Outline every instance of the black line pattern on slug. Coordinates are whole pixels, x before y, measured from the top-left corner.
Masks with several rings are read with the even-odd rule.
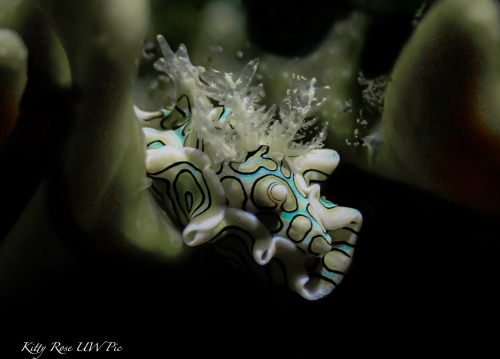
[[[155,64],[156,68],[172,77],[180,95],[174,107],[162,110],[161,132],[175,137],[175,144],[163,142],[160,135],[155,139],[155,132],[148,132],[148,175],[152,180],[152,192],[171,219],[184,229],[184,235],[196,236],[195,244],[210,243],[220,253],[240,268],[260,273],[261,277],[273,283],[286,285],[307,299],[315,300],[331,292],[345,276],[352,258],[362,219],[359,211],[339,206],[319,196],[319,183],[325,181],[338,162],[336,151],[318,149],[311,145],[303,148],[303,155],[292,152],[300,146],[296,143],[279,155],[272,143],[253,141],[259,130],[262,139],[274,132],[285,138],[294,127],[276,122],[266,127],[252,117],[253,124],[241,131],[243,118],[255,110],[255,99],[249,86],[256,69],[256,61],[250,62],[236,81],[228,74],[207,71],[191,64],[183,46],[175,54],[161,36],[159,40],[164,57]],[[283,103],[279,114],[284,116],[298,110],[294,118],[302,114],[299,108],[304,95],[290,93]],[[232,159],[218,155],[236,140],[247,144],[255,142],[252,147],[237,148]],[[312,101],[314,94],[310,87],[306,93]],[[225,105],[236,99],[242,100],[230,106]],[[269,116],[262,111],[257,114],[262,117]]]

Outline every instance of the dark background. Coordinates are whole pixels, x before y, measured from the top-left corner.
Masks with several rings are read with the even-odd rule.
[[[21,357],[19,351],[24,341],[38,341],[47,345],[55,340],[75,346],[80,341],[116,341],[125,348],[120,353],[71,353],[65,357],[147,358],[160,357],[168,358],[201,356],[220,357],[268,357],[271,353],[283,357],[313,357],[318,354],[342,358],[359,351],[367,357],[374,355],[423,356],[472,353],[474,357],[498,353],[498,296],[499,250],[498,219],[489,218],[420,190],[364,173],[342,162],[323,191],[327,197],[338,203],[359,209],[365,218],[351,269],[339,287],[329,297],[311,303],[286,289],[261,283],[233,268],[208,247],[199,249],[193,257],[180,266],[152,263],[140,259],[130,260],[97,248],[75,235],[65,244],[75,263],[67,269],[46,278],[35,287],[14,293],[3,293],[0,318],[4,341],[0,353],[12,351],[12,358]],[[348,3],[340,2],[337,12],[326,14],[323,3],[314,1],[308,7],[282,7],[280,2],[256,1],[249,5],[250,27],[254,41],[268,51],[294,56],[313,50],[332,21],[350,10]],[[412,16],[391,12],[378,14],[365,49],[364,72],[373,77],[389,71],[402,45],[411,33]],[[5,194],[2,205],[10,209],[2,221],[3,235],[8,231],[48,169],[46,161],[39,164],[38,177],[20,179],[2,175],[1,185],[25,190]],[[24,149],[13,140],[21,138],[34,128],[29,122],[29,109],[24,109],[25,116],[0,160],[7,173],[16,173],[16,162]],[[34,83],[28,86],[26,103],[40,103],[38,111],[43,113],[44,103],[54,101],[54,94],[39,94]],[[54,132],[46,131],[38,157],[49,158],[58,150]],[[298,27],[292,15],[300,11],[302,26]],[[280,26],[274,26],[276,9],[280,9]],[[55,119],[39,126],[52,129]],[[49,352],[41,357],[59,357]],[[66,94],[56,94],[59,101]]]
[[[141,353],[137,357],[148,358],[147,354],[178,353],[212,354],[237,358],[243,352],[255,356],[270,351],[310,357],[309,351],[325,354],[369,349],[371,353],[390,354],[439,352],[453,354],[466,350],[496,351],[498,321],[498,238],[496,223],[425,193],[361,173],[342,164],[333,175],[331,197],[342,203],[359,209],[364,214],[364,221],[351,270],[338,288],[329,296],[316,302],[308,302],[289,290],[256,282],[244,273],[240,273],[206,247],[180,267],[125,261],[81,244],[75,252],[75,264],[71,269],[48,278],[36,288],[26,288],[25,293],[19,293],[2,307],[11,320],[2,322],[2,327],[18,342],[30,340],[48,343],[57,340],[76,345],[78,341],[114,340],[123,345],[127,353]],[[347,196],[342,190],[350,187],[359,189]],[[122,357],[123,353],[114,353],[114,357]]]

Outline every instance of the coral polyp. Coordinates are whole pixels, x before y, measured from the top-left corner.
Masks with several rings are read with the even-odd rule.
[[[355,244],[362,222],[362,217],[358,210],[337,205],[320,196],[320,183],[326,180],[338,164],[339,157],[336,151],[322,148],[326,130],[318,127],[316,136],[307,135],[315,126],[314,113],[326,100],[317,98],[316,80],[293,75],[297,88],[289,91],[279,106],[277,119],[274,106],[268,109],[259,104],[261,97],[261,86],[251,86],[258,64],[258,60],[251,60],[237,78],[230,74],[192,65],[183,44],[174,54],[163,37],[157,38],[164,56],[155,63],[155,68],[171,77],[175,85],[177,96],[176,104],[153,112],[146,112],[136,108],[136,113],[142,124],[147,146],[146,174],[152,179],[151,190],[168,216],[182,227],[184,241],[189,247],[211,242],[219,252],[240,267],[249,269],[271,282],[285,285],[307,299],[316,300],[330,293],[342,280],[351,262]]]

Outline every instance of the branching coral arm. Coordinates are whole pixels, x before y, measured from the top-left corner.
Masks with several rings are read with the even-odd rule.
[[[135,63],[148,22],[148,7],[146,1],[129,1],[125,0],[73,2],[50,0],[41,1],[44,12],[54,24],[67,55],[71,71],[75,96],[71,116],[72,130],[62,157],[62,172],[67,194],[69,210],[78,227],[91,236],[99,233],[100,240],[119,244],[131,243],[149,252],[161,253],[172,259],[183,250],[180,235],[157,207],[147,191],[148,184],[145,177],[145,158],[142,135],[134,115],[130,97],[132,82],[136,69]]]

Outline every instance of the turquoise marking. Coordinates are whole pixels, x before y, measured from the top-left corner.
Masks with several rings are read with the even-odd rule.
[[[348,252],[353,248],[349,246],[344,244],[343,246],[339,248],[339,249],[343,251]]]
[[[156,142],[153,142],[147,146],[147,149],[150,150],[158,149],[164,147],[165,145],[159,141],[154,141]]]
[[[218,123],[224,123],[227,119],[227,118],[232,111],[231,108],[225,107],[223,111],[218,120]]]
[[[183,133],[185,128],[190,122],[190,120],[185,123],[185,124],[178,128],[174,130],[174,131],[179,138],[180,138],[183,143],[188,135],[184,136]]]
[[[280,217],[287,223],[289,224],[297,213],[296,214],[297,210],[296,212],[292,212],[288,213],[289,212],[284,212],[280,213]],[[307,214],[305,215],[309,217]]]
[[[289,178],[284,176],[281,171],[281,165],[278,164],[277,169],[273,171],[266,168],[261,168],[253,174],[247,174],[245,175],[237,174],[245,183],[253,183],[263,176],[269,175],[273,175],[285,181],[289,186],[297,202],[297,210],[290,212],[280,211],[279,216],[283,223],[283,227],[282,232],[285,234],[295,216],[302,215],[306,217],[311,221],[312,227],[310,233],[323,233],[323,230],[320,224],[308,213],[306,209],[309,204],[309,200],[301,194],[295,186],[293,172]],[[312,237],[309,233],[301,243],[300,247],[307,247],[311,241]],[[330,236],[327,233],[322,235],[326,238]],[[331,201],[326,203],[332,205]],[[263,155],[264,159],[267,155]]]
[[[331,272],[324,268],[322,268],[322,273],[321,273],[324,277],[329,278],[333,280],[334,279],[338,276],[338,274],[334,272]]]
[[[337,206],[333,203],[323,198],[320,198],[320,203],[325,207],[329,209],[336,207]]]

